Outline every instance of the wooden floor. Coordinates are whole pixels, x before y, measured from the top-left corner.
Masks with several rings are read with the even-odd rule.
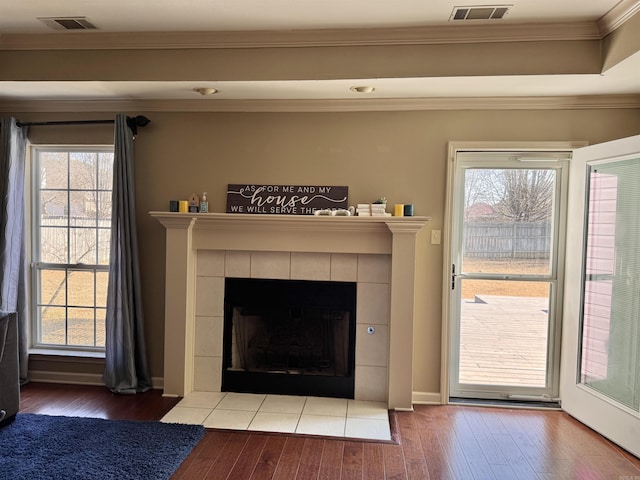
[[[300,436],[226,431],[209,431],[171,479],[229,479],[248,480],[269,479],[298,480],[433,479],[490,480],[495,479],[640,480],[640,460],[626,453],[561,411],[504,409],[463,406],[417,406],[414,412],[391,412],[395,443],[380,443],[304,437]],[[159,390],[136,395],[114,395],[105,388],[33,383],[22,387],[21,412],[75,416],[89,416],[114,419],[159,420],[178,400],[163,398]]]

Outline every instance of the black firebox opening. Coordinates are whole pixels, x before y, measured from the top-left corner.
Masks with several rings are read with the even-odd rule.
[[[222,391],[265,393],[353,398],[354,392],[356,305],[356,283],[346,282],[305,281],[226,278],[225,283],[225,299],[222,386]]]

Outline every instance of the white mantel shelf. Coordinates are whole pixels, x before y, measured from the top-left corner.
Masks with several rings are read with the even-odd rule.
[[[188,213],[153,211],[148,213],[163,224],[184,221],[191,219],[195,221],[203,228],[225,227],[231,225],[241,225],[249,227],[255,227],[276,226],[280,228],[319,230],[329,229],[347,231],[369,231],[384,230],[395,225],[401,225],[409,229],[414,228],[418,230],[431,220],[431,217],[420,216],[402,217],[387,216],[383,217],[371,216],[329,216],[295,215],[244,214],[222,213]]]
[[[380,254],[392,252],[392,234],[398,233],[417,234],[432,218],[423,216],[403,217],[280,215],[271,215],[206,213],[149,212],[166,228],[184,228],[193,231],[193,247],[197,249],[211,249],[269,251],[283,250],[296,252],[305,251],[339,253],[365,253]],[[215,230],[217,235],[210,235],[211,230]],[[251,235],[241,235],[250,231]],[[300,242],[302,236],[306,238]]]
[[[264,215],[213,213],[182,213],[157,211],[148,213],[166,227],[165,361],[164,380],[165,394],[183,396],[193,390],[194,289],[196,278],[194,259],[198,250],[346,253],[391,255],[388,378],[388,407],[398,409],[412,409],[413,343],[413,331],[416,293],[415,288],[417,235],[432,218],[422,216],[404,217]]]

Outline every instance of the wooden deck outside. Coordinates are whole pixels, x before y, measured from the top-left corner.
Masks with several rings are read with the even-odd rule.
[[[481,295],[476,297],[475,301],[463,300],[461,307],[460,360],[460,383],[467,384],[506,385],[540,387],[545,387],[548,320],[548,299],[535,297],[514,297]]]

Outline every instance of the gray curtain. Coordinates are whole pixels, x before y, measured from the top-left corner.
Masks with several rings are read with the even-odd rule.
[[[112,212],[112,223],[109,278],[107,297],[105,371],[103,378],[105,385],[113,391],[119,393],[133,393],[146,391],[152,387],[148,370],[143,325],[144,321],[141,299],[141,289],[138,256],[135,209],[133,133],[127,125],[126,116],[118,114],[115,121],[114,162]]]
[[[0,124],[1,135],[0,148],[0,318],[12,315],[16,316],[18,328],[20,377],[22,383],[27,382],[28,362],[28,338],[29,324],[27,298],[27,272],[25,230],[25,171],[27,135],[27,127],[18,127],[15,117],[3,117]]]

